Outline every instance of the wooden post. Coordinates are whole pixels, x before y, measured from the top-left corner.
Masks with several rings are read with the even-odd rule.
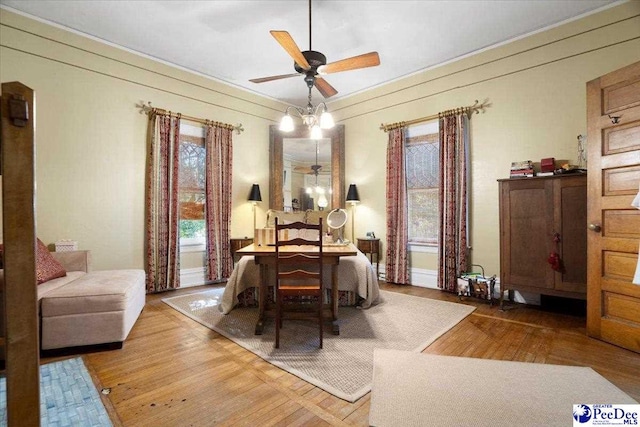
[[[39,340],[35,261],[36,240],[35,233],[35,179],[34,175],[35,145],[35,95],[33,90],[18,82],[2,83],[0,135],[1,147],[1,157],[4,257],[4,310],[6,330],[6,340],[7,418],[9,426],[40,426],[40,399]]]

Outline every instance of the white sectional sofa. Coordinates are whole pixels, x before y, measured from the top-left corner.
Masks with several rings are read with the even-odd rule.
[[[37,291],[41,324],[41,350],[48,350],[102,344],[113,344],[117,347],[121,347],[145,305],[145,272],[141,270],[115,270],[91,271],[91,251],[71,251],[69,252],[51,252],[52,256],[61,263],[67,272],[66,276],[47,281],[37,286]]]

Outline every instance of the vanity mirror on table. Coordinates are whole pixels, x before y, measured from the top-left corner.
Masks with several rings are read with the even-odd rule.
[[[289,212],[310,210],[315,211],[326,211],[344,207],[344,125],[336,125],[331,129],[323,130],[323,139],[313,140],[308,138],[309,129],[305,126],[300,126],[291,132],[282,132],[273,124],[270,128],[270,188],[269,205],[270,209]]]

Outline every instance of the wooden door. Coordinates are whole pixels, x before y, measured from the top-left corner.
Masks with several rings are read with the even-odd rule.
[[[640,183],[640,61],[587,83],[588,155],[588,223],[588,265],[587,332],[591,336],[640,353],[640,286],[631,283],[637,260],[640,241],[640,211],[630,206]]]

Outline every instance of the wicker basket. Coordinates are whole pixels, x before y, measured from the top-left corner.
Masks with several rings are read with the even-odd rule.
[[[57,252],[63,252],[76,251],[78,248],[78,242],[74,240],[60,240],[55,242],[56,253]]]

